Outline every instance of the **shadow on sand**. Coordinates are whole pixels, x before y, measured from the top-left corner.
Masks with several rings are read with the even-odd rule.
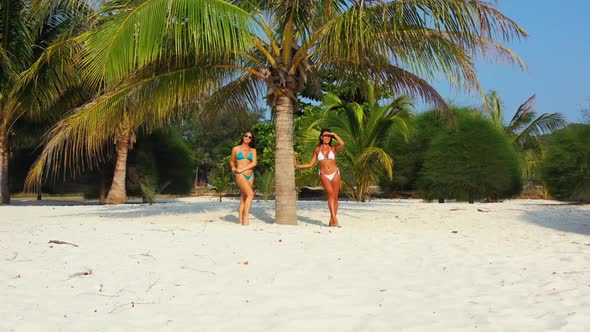
[[[194,202],[172,201],[160,201],[151,205],[138,203],[128,203],[120,205],[108,205],[84,204],[94,209],[83,210],[73,214],[61,214],[55,217],[64,216],[76,216],[80,217],[87,216],[96,216],[104,218],[129,218],[129,219],[170,215],[181,215],[205,213],[215,212],[221,210],[227,210],[229,204],[235,205],[237,210],[237,202]],[[60,206],[71,205],[73,204],[63,204]]]
[[[212,213],[229,210],[233,212],[220,217],[220,221],[237,224],[238,220],[237,215],[239,204],[239,200],[225,200],[221,202],[214,201],[190,202],[175,200],[166,200],[158,201],[151,205],[141,203],[141,201],[131,201],[122,205],[99,205],[98,201],[54,200],[13,200],[12,206],[26,207],[29,206],[46,206],[50,207],[63,206],[86,206],[95,208],[68,214],[68,213],[56,215],[55,217],[71,216],[75,217],[94,216],[108,219],[113,218],[134,219],[151,217],[177,215],[177,216],[188,215],[197,215],[203,213]],[[251,210],[252,216],[267,224],[273,224],[275,221],[274,208],[274,202],[258,202],[253,203]],[[328,226],[318,220],[302,216],[298,216],[298,221],[301,222],[321,226]],[[315,203],[314,206],[305,208],[298,206],[303,210],[312,209],[316,208]]]
[[[271,224],[275,223],[274,207],[267,202],[262,204],[265,206],[256,206],[256,201],[251,208],[251,215],[267,224]],[[321,221],[301,216],[297,216],[297,220],[300,222],[321,226],[328,226],[322,223]],[[238,222],[237,213],[237,206],[236,208],[236,213],[227,215],[222,217],[221,220],[229,222],[236,223]]]
[[[532,211],[524,213],[523,218],[528,222],[540,226],[553,229],[560,231],[580,234],[585,235],[590,235],[590,205],[572,204],[543,204]]]
[[[90,206],[94,205],[99,206],[99,200],[58,200],[46,199],[42,200],[30,199],[12,199],[9,206]]]

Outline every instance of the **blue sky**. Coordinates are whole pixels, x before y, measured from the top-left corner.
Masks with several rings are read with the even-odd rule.
[[[581,108],[590,108],[590,0],[551,1],[547,0],[499,0],[498,8],[524,28],[529,34],[529,38],[507,45],[513,50],[528,64],[528,70],[523,72],[519,67],[508,64],[493,64],[477,61],[477,74],[484,90],[496,90],[503,99],[508,116],[512,116],[520,104],[533,94],[537,94],[536,110],[537,114],[544,113],[561,112],[569,122],[581,122]],[[442,82],[434,85],[444,97],[461,105],[481,105],[481,98],[477,95],[470,95],[459,93]]]

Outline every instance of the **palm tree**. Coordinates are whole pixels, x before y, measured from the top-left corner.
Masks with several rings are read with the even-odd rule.
[[[91,10],[85,1],[65,0],[55,0],[51,2],[40,0],[2,0],[0,4],[0,174],[0,193],[2,197],[1,204],[10,203],[10,194],[8,184],[8,169],[12,145],[11,141],[18,121],[24,118],[35,119],[46,117],[52,112],[45,112],[62,97],[71,83],[69,79],[74,71],[68,52],[69,47],[68,36],[84,27],[83,19]],[[74,100],[80,96],[74,92],[67,97]]]
[[[112,9],[104,15],[106,22],[86,46],[91,56],[86,57],[84,68],[90,81],[99,86],[116,84],[135,70],[153,63],[154,59],[167,59],[171,64],[196,55],[217,54],[212,59],[219,63],[219,67],[236,70],[237,75],[222,88],[213,100],[222,105],[257,103],[260,95],[266,95],[275,112],[276,138],[276,223],[295,224],[295,185],[293,165],[293,113],[297,108],[297,97],[302,95],[321,98],[318,73],[329,73],[338,81],[364,73],[370,81],[385,85],[395,92],[418,96],[444,107],[444,100],[426,81],[442,76],[460,88],[481,91],[474,69],[474,57],[479,55],[492,59],[498,57],[524,66],[523,62],[501,43],[527,36],[525,31],[491,4],[477,0],[406,0],[402,1],[342,0],[234,0],[230,2],[221,0],[138,0],[130,4],[129,10]],[[179,50],[174,57],[162,51],[166,45]],[[170,38],[163,38],[160,31],[171,31]],[[251,43],[240,43],[247,34]]]
[[[232,176],[231,172],[227,168],[224,163],[222,164],[218,164],[215,169],[211,173],[209,178],[212,185],[213,185],[218,197],[219,197],[219,202],[222,202],[222,199],[225,194],[233,190],[235,186]]]
[[[353,102],[345,103],[335,95],[329,93],[326,97],[324,104],[326,108],[322,118],[311,126],[318,128],[318,124],[335,132],[344,139],[346,145],[339,155],[341,163],[343,185],[347,187],[355,201],[364,202],[368,197],[369,187],[378,181],[384,170],[391,180],[393,176],[393,159],[383,148],[385,143],[383,139],[393,126],[397,126],[401,131],[409,135],[408,122],[412,116],[410,110],[413,106],[407,97],[398,97],[386,105],[379,105],[376,98],[373,84],[368,84],[367,102],[363,105]],[[315,144],[319,133],[318,129],[308,131],[308,136]]]
[[[107,198],[107,204],[120,204],[127,201],[126,188],[126,170],[128,151],[133,148],[138,130],[150,131],[170,123],[187,111],[188,101],[209,89],[208,81],[216,77],[218,73],[210,70],[210,65],[193,63],[177,68],[168,68],[159,72],[157,64],[143,71],[139,71],[111,90],[107,90],[87,103],[73,110],[53,127],[46,136],[42,153],[31,169],[28,179],[28,186],[34,186],[40,184],[44,171],[53,169],[63,160],[68,162],[64,167],[75,174],[94,165],[106,157],[114,144],[116,159],[113,180]]]
[[[55,173],[59,165],[75,174],[100,162],[115,144],[116,162],[113,180],[107,199],[108,204],[123,204],[127,199],[125,186],[127,155],[135,140],[135,134],[138,129],[148,131],[166,124],[179,116],[201,96],[214,87],[214,83],[223,81],[227,68],[213,67],[211,62],[229,58],[231,54],[244,47],[244,37],[248,30],[244,19],[245,13],[223,1],[202,2],[189,0],[175,1],[174,6],[165,6],[169,1],[157,0],[129,3],[123,8],[116,2],[104,5],[95,17],[97,29],[76,37],[82,48],[78,57],[84,85],[99,92],[92,100],[73,110],[48,133],[43,152],[30,171],[27,181],[28,188],[40,185],[45,171]],[[215,34],[209,34],[212,28],[209,24],[220,30]]]
[[[526,36],[526,32],[512,20],[501,13],[492,4],[482,1],[460,0],[430,1],[424,0],[385,1],[315,0],[287,1],[283,0],[235,0],[234,3],[249,11],[257,28],[252,37],[253,47],[227,66],[241,70],[242,74],[219,91],[217,101],[223,104],[243,104],[245,100],[255,103],[260,95],[266,95],[275,115],[276,137],[276,222],[280,224],[296,224],[295,206],[296,196],[293,166],[293,114],[297,109],[297,98],[301,96],[321,98],[319,74],[328,75],[335,81],[342,84],[350,78],[363,77],[370,81],[387,86],[392,91],[422,98],[445,108],[444,100],[426,80],[442,76],[462,89],[477,90],[483,95],[475,74],[473,58],[478,55],[492,59],[496,57],[525,66],[523,62],[510,50],[503,46],[500,41],[508,41]]]
[[[538,165],[542,158],[542,152],[541,145],[539,140],[541,136],[549,134],[565,126],[566,122],[561,113],[544,113],[537,117],[534,111],[534,106],[536,99],[536,95],[531,96],[519,107],[507,125],[504,124],[505,107],[502,101],[496,91],[491,90],[486,97],[486,106],[482,107],[494,125],[502,130],[512,138],[514,147],[521,157],[524,166],[525,176],[530,179],[535,175]]]

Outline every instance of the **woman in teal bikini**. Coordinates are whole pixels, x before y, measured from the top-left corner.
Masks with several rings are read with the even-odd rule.
[[[334,227],[340,227],[337,217],[339,189],[341,181],[340,172],[336,164],[335,155],[344,147],[345,143],[339,136],[328,129],[323,129],[320,134],[319,139],[319,145],[315,148],[310,162],[299,166],[294,160],[294,167],[300,169],[311,168],[318,160],[320,179],[328,197],[328,205],[330,212],[330,216],[329,226]],[[333,139],[337,139],[338,145],[332,146],[331,144]]]
[[[241,192],[239,211],[239,216],[238,220],[240,225],[249,225],[249,215],[252,201],[254,197],[254,192],[253,187],[254,179],[253,170],[257,163],[257,155],[255,147],[255,141],[252,132],[247,131],[244,135],[240,145],[234,147],[231,154],[230,163],[231,170],[236,174],[236,182]]]

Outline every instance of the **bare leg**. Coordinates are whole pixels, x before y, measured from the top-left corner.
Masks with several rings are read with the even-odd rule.
[[[241,191],[242,195],[240,206],[241,210],[241,225],[249,225],[249,215],[252,201],[254,197],[253,184],[253,176],[249,181],[244,178],[243,175],[239,174],[236,179],[236,181]]]
[[[330,217],[329,226],[338,226],[338,222],[336,216],[337,203],[334,199],[334,191],[333,187],[332,182],[323,175],[320,175],[320,179],[325,190],[327,195],[328,205],[330,213]],[[337,201],[337,195],[336,198]]]
[[[340,174],[336,174],[332,181],[331,182],[333,190],[333,196],[334,212],[334,216],[332,221],[332,225],[336,227],[340,227],[340,226],[337,219],[337,215],[339,203],[339,192],[341,180]]]
[[[338,223],[337,216],[336,217],[337,207],[337,198],[331,197],[328,202],[329,207],[331,215],[331,222],[329,225],[329,226],[334,227],[340,227]]]
[[[254,196],[254,191],[253,187],[254,181],[254,176],[252,176],[248,182],[249,187],[249,191],[246,194],[245,202],[244,207],[244,216],[243,214],[244,225],[249,225],[249,218],[251,206]]]
[[[246,197],[243,192],[240,192],[240,200],[239,211],[239,215],[238,222],[240,225],[243,224],[243,220],[245,201]]]

